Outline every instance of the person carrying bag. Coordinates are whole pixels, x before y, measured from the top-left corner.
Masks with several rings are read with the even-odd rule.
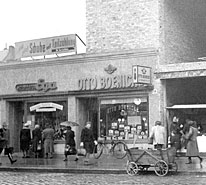
[[[70,126],[67,126],[66,128],[66,132],[64,133],[65,137],[65,151],[64,153],[65,157],[64,161],[65,161],[69,160],[67,158],[68,155],[76,155],[75,161],[78,161],[78,157],[76,148],[76,144],[74,139],[75,135],[73,129],[72,131]]]

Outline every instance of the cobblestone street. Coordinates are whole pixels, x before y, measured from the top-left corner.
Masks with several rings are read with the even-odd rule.
[[[190,185],[196,184],[201,185],[205,184],[206,180],[206,176],[192,175],[170,175],[163,177],[159,177],[154,174],[147,175],[131,176],[126,175],[102,174],[78,174],[56,173],[35,173],[15,172],[1,172],[0,183],[2,185],[71,185],[110,185],[130,185],[134,184],[143,185],[157,185],[161,184],[168,185]]]

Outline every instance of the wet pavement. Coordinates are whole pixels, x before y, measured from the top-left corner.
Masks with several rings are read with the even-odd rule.
[[[1,156],[1,160],[2,164],[0,167],[0,171],[17,171],[34,172],[38,171],[39,172],[72,173],[89,173],[93,174],[94,173],[99,174],[103,173],[112,174],[126,174],[127,160],[128,160],[126,156],[124,159],[117,159],[113,157],[115,156],[109,155],[103,155],[98,159],[91,159],[91,164],[87,165],[84,164],[84,157],[81,156],[77,162],[73,160],[75,160],[75,156],[69,156],[68,161],[63,161],[64,157],[63,155],[56,155],[52,159],[36,158],[22,158],[20,154],[12,154],[17,161],[18,162],[11,164],[6,156]],[[205,157],[201,166],[198,159],[194,158],[192,164],[184,164],[188,161],[186,157],[175,157],[175,161],[178,165],[178,173],[185,174],[191,173],[196,174],[206,174],[206,159]],[[149,170],[154,171],[151,167]]]

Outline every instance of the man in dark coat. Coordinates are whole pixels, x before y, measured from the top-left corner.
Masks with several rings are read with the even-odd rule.
[[[170,126],[170,141],[171,147],[175,147],[177,151],[178,150],[181,150],[181,134],[180,130],[181,130],[178,122],[179,120],[178,118],[174,117],[173,120],[172,124]]]
[[[66,151],[67,148],[69,150],[71,147],[71,150],[76,151],[76,147],[75,149],[76,145],[75,140],[74,141],[75,134],[73,130],[72,131],[70,126],[67,126],[67,129],[64,135],[65,135],[65,158],[64,161],[68,161],[67,160],[68,151]],[[78,157],[76,154],[76,158],[75,161],[79,160],[78,159]]]
[[[92,155],[94,148],[94,143],[96,146],[97,142],[98,141],[95,141],[91,128],[91,122],[86,122],[86,125],[84,129],[82,129],[81,136],[81,141],[80,146],[83,146],[85,148],[86,152],[86,156],[85,156],[86,158],[85,163],[88,163],[90,156],[91,153]]]
[[[9,134],[9,130],[7,128],[7,124],[4,122],[2,126],[2,128],[0,128],[0,155],[2,152],[4,148],[5,150],[8,149],[5,155],[7,155],[9,159],[11,164],[15,163],[17,160],[15,159],[14,161],[13,158],[12,154],[13,150],[10,150],[14,148],[12,147],[8,147],[10,146],[9,139],[10,135]]]

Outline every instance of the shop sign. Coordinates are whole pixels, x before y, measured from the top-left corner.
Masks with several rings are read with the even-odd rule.
[[[36,112],[55,112],[56,110],[56,108],[43,108],[39,109],[36,109]]]
[[[57,88],[56,82],[45,82],[45,80],[44,79],[40,79],[39,78],[38,83],[34,83],[22,84],[17,84],[15,88],[16,88],[16,90],[20,92],[25,91],[41,91],[46,92],[50,90],[56,90]]]
[[[134,67],[133,65],[133,82],[136,83],[151,84],[151,68],[149,67],[135,65]]]
[[[78,82],[78,90],[90,90],[107,89],[124,88],[134,87],[134,84],[132,80],[132,76],[130,75],[121,75],[117,76],[99,77],[89,78],[79,79]]]
[[[56,109],[63,110],[63,106],[58,104],[49,102],[50,103],[40,103],[30,107],[30,111],[32,111],[36,110],[37,112],[44,111],[55,111]]]
[[[43,56],[53,54],[63,53],[72,52],[76,52],[76,35],[74,34],[69,34],[71,35],[66,35],[54,37],[45,38],[32,40],[20,42],[15,43],[15,54],[17,59],[23,58],[26,57],[39,56]]]

